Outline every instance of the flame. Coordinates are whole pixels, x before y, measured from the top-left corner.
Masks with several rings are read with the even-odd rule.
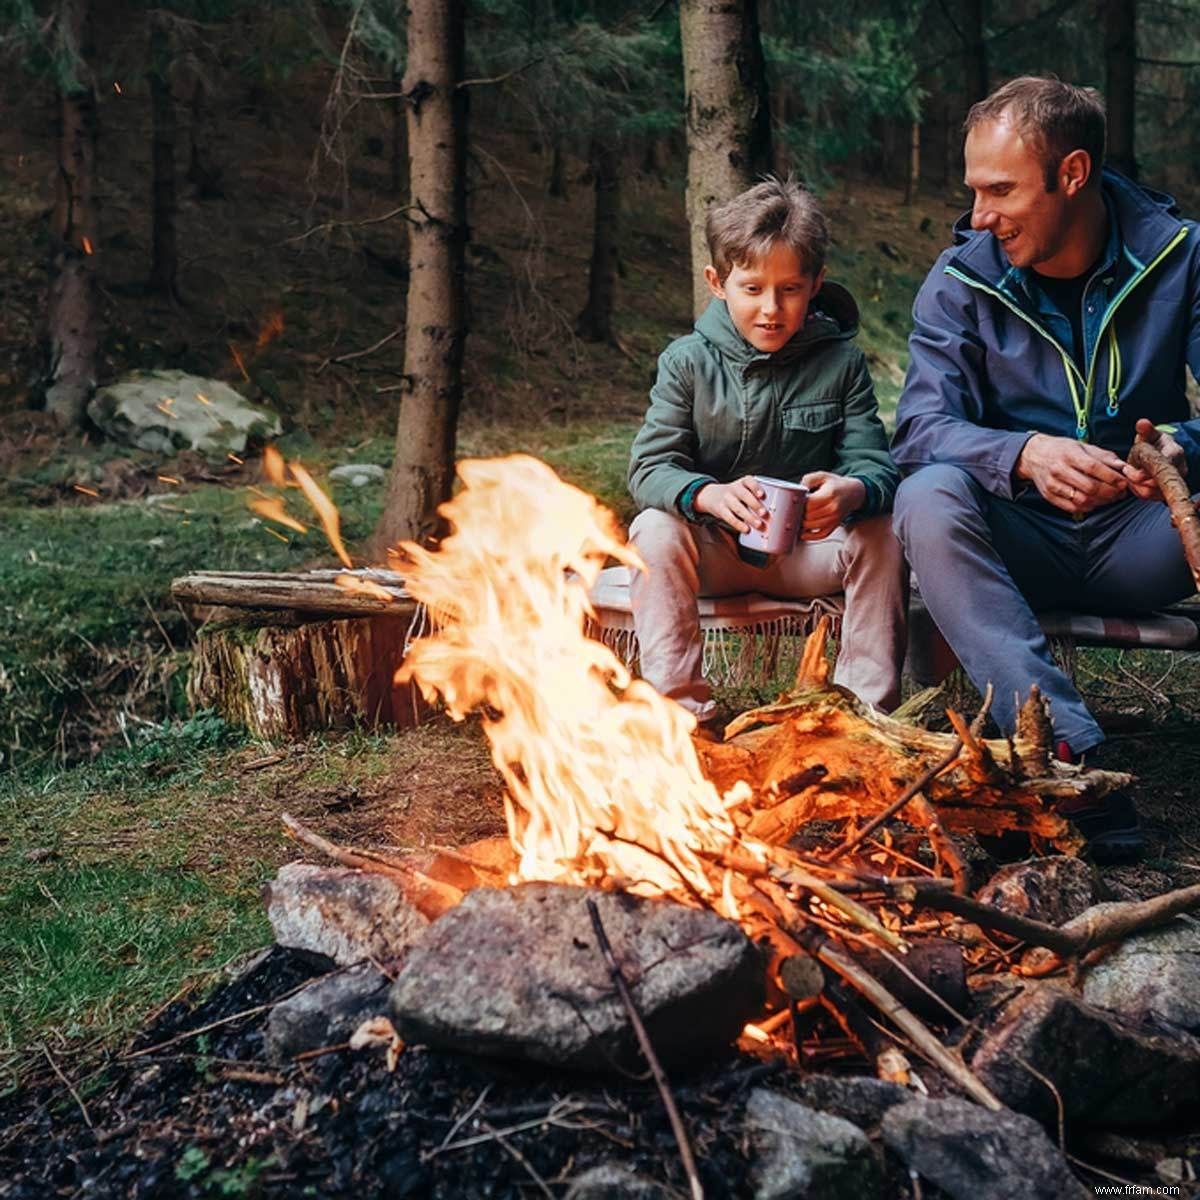
[[[114,81],[113,86],[115,93],[119,95],[123,94],[121,85],[118,81]]]
[[[344,564],[352,569],[354,565],[342,544],[341,519],[338,515],[337,505],[319,488],[311,475],[298,463],[291,463],[292,478],[300,485],[300,490],[305,494],[321,522],[333,551]]]
[[[263,471],[267,478],[271,483],[281,487],[285,485],[286,472],[284,460],[281,454],[275,447],[269,445],[264,448],[262,459]]]
[[[261,350],[285,330],[282,310],[272,310],[264,320],[257,335],[255,345],[255,350]]]
[[[458,465],[464,489],[440,510],[454,530],[434,552],[407,542],[406,590],[428,606],[436,632],[414,644],[396,677],[416,680],[427,697],[439,692],[454,719],[480,708],[496,766],[507,784],[506,811],[509,836],[520,857],[519,877],[585,884],[608,881],[641,892],[720,901],[696,851],[726,849],[736,832],[719,793],[703,776],[690,735],[695,723],[689,713],[631,676],[609,649],[582,632],[590,609],[588,591],[609,556],[637,567],[637,556],[620,538],[616,518],[589,495],[560,481],[549,466],[521,455],[497,460],[467,460]]]
[[[394,601],[395,595],[379,584],[362,576],[346,573],[342,573],[334,578],[334,584],[349,592],[366,596],[390,603]]]
[[[83,236],[81,240],[84,253],[89,256],[94,253],[93,245],[91,241],[87,236]]]
[[[238,368],[244,380],[248,382],[250,378],[246,369],[243,357],[233,342],[229,342],[228,345],[232,359],[235,364]]]
[[[307,527],[291,516],[285,511],[282,499],[275,497],[264,497],[259,499],[254,499],[249,502],[249,507],[255,512],[262,516],[303,534],[307,532]]]

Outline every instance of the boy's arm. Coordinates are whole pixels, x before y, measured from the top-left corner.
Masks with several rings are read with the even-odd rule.
[[[879,417],[873,384],[865,358],[861,351],[855,351],[846,382],[843,403],[844,423],[832,470],[838,474],[859,480],[865,488],[865,500],[856,515],[866,517],[889,511],[899,480],[899,473],[889,453],[887,435]]]
[[[650,403],[643,425],[632,445],[628,482],[630,493],[640,509],[653,507],[674,513],[681,512],[691,520],[698,519],[692,505],[697,491],[706,483],[715,482],[714,477],[697,469],[695,461],[696,439],[693,417],[694,380],[692,364],[669,347],[659,358],[658,375],[650,394]]]

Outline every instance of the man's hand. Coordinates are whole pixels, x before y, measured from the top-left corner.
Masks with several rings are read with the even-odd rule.
[[[1015,472],[1018,478],[1031,481],[1044,499],[1065,512],[1079,515],[1113,502],[1126,492],[1129,485],[1125,473],[1126,463],[1114,453],[1069,437],[1059,437],[1037,433],[1028,439],[1016,463]]]
[[[692,502],[695,512],[712,516],[739,533],[748,532],[751,527],[761,530],[766,526],[767,511],[761,502],[766,494],[753,476],[747,476],[726,484],[710,483],[701,488]]]
[[[800,482],[809,488],[800,540],[813,541],[824,539],[851,513],[861,508],[866,498],[866,489],[861,480],[823,471],[815,471],[804,475]]]
[[[1179,472],[1181,476],[1186,477],[1186,457],[1182,448],[1171,435],[1157,429],[1150,420],[1141,417],[1136,424],[1136,441],[1148,443],[1160,452]],[[1130,490],[1141,499],[1164,501],[1163,497],[1154,477],[1126,462],[1123,469]]]

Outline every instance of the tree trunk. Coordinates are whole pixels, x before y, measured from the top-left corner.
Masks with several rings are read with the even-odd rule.
[[[152,148],[153,170],[152,211],[152,259],[149,288],[172,297],[177,296],[177,210],[175,152],[177,136],[176,112],[169,77],[171,54],[169,32],[161,15],[152,12],[149,53],[149,82],[152,112]]]
[[[551,159],[547,191],[550,196],[556,198],[564,198],[567,194],[567,186],[565,174],[565,158],[563,150],[563,137],[561,133],[555,132],[552,137],[551,150]]]
[[[464,252],[467,233],[465,201],[467,91],[456,86],[462,75],[464,44],[463,0],[410,0],[407,30],[407,65],[402,89],[407,97],[411,219],[404,372],[407,389],[401,393],[395,452],[385,503],[371,540],[371,552],[378,558],[398,540],[425,538],[437,528],[436,507],[450,496],[454,470],[456,427],[462,390],[462,364],[466,332],[464,313]]]
[[[1137,0],[1105,0],[1105,47],[1108,132],[1107,162],[1136,180],[1138,173],[1135,145],[1137,26]]]
[[[219,198],[224,196],[222,170],[214,161],[208,148],[215,140],[203,79],[196,78],[189,107],[189,163],[185,178],[196,187],[196,197],[202,200]]]
[[[989,69],[985,28],[984,0],[965,0],[962,6],[963,74],[965,98],[967,107],[986,97],[989,91]]]
[[[586,341],[611,343],[614,338],[612,324],[617,275],[620,210],[620,158],[614,137],[603,134],[594,134],[590,148],[590,158],[594,181],[594,207],[593,238],[587,301],[577,320],[576,333]]]
[[[96,99],[84,52],[88,25],[88,0],[60,0],[59,21],[69,60],[69,79],[60,86],[57,188],[53,232],[55,246],[48,308],[49,380],[45,401],[46,410],[73,428],[82,422],[86,402],[95,384],[99,334],[98,303],[94,275],[94,258],[98,234],[93,192],[96,128]]]
[[[914,202],[919,191],[920,177],[921,129],[920,122],[913,121],[910,128],[908,169],[906,179],[906,186],[904,204],[910,207]]]
[[[764,166],[763,134],[765,83],[761,76],[762,53],[758,38],[757,0],[680,0],[680,18],[686,104],[688,161],[687,206],[690,231],[694,308],[697,314],[706,306],[710,294],[701,274],[709,258],[704,232],[705,217],[710,207],[727,201],[751,184],[756,170]]]

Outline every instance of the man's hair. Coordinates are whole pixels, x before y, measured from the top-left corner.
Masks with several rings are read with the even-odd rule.
[[[794,251],[803,273],[816,277],[824,265],[829,239],[826,220],[813,195],[793,180],[769,177],[707,213],[705,229],[710,258],[720,281],[724,282],[734,267],[748,267],[762,259],[776,244],[784,244]]]
[[[1098,183],[1104,161],[1106,141],[1105,101],[1097,89],[1072,85],[1053,78],[1022,76],[1008,82],[971,107],[964,122],[964,133],[969,133],[980,124],[1007,116],[1023,139],[1032,147],[1041,160],[1047,192],[1055,191],[1058,183],[1057,169],[1065,156],[1079,148],[1090,154],[1092,171],[1089,183]]]

